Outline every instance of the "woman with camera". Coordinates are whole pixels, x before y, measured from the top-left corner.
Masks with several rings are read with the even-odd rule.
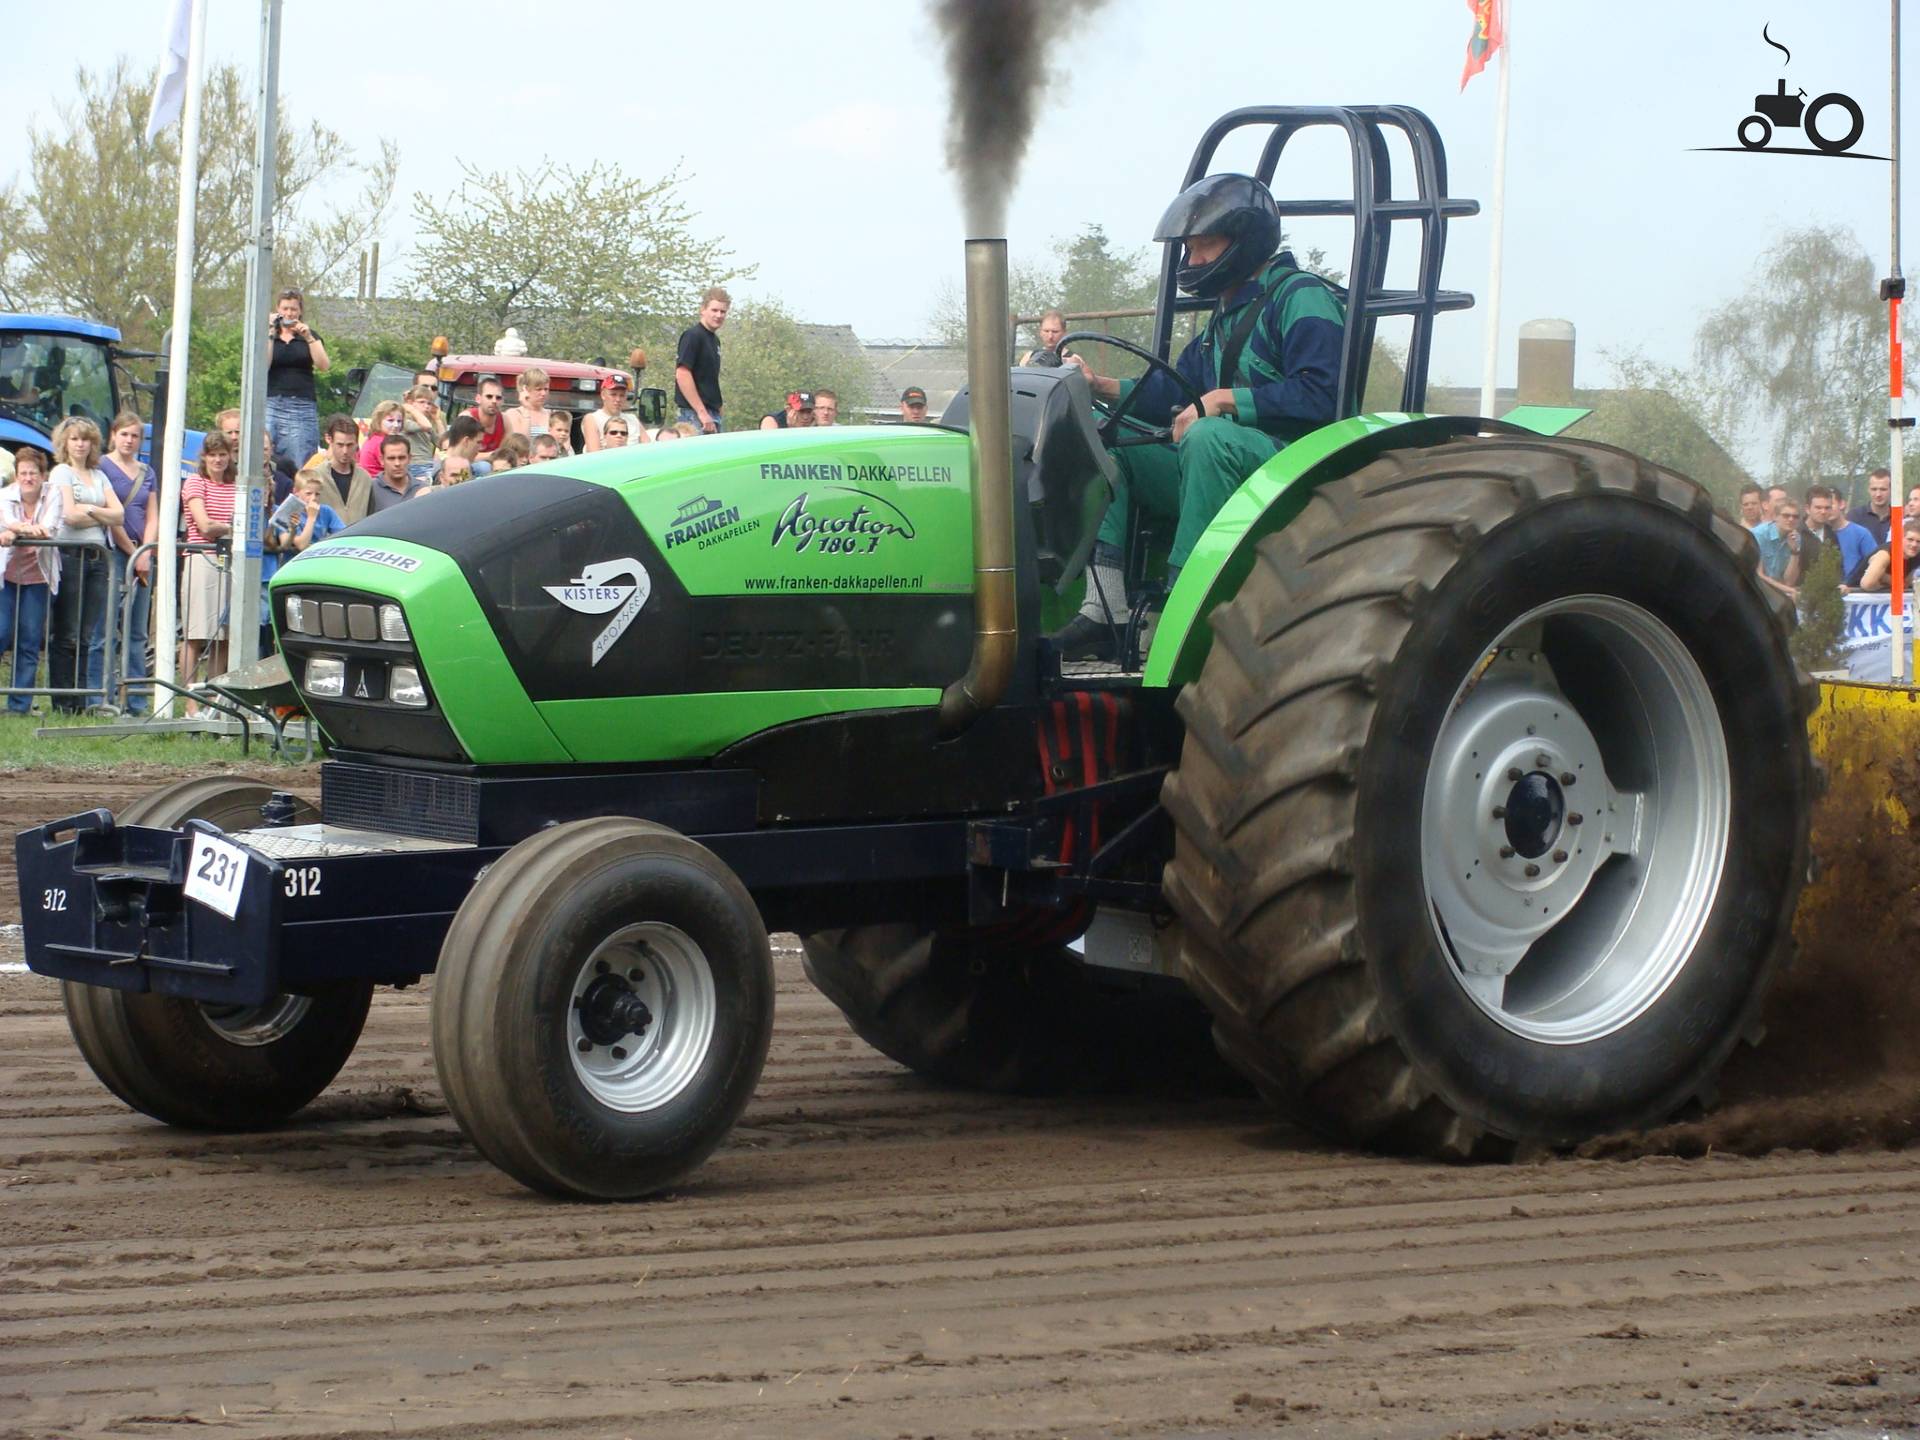
[[[297,469],[307,464],[320,449],[319,422],[314,375],[328,370],[331,363],[321,339],[303,322],[303,294],[297,289],[282,290],[269,326],[269,364],[267,380],[267,425],[275,453],[288,458]]]

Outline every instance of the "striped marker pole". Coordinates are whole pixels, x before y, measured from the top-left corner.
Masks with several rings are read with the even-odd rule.
[[[1898,684],[1906,678],[1911,651],[1904,627],[1906,588],[1903,504],[1905,497],[1903,470],[1904,432],[1913,422],[1903,414],[1903,356],[1899,313],[1905,288],[1900,259],[1900,0],[1891,0],[1891,261],[1889,278],[1880,282],[1880,297],[1888,303],[1890,348],[1889,411],[1891,502],[1889,548],[1891,564],[1890,587],[1890,679]]]

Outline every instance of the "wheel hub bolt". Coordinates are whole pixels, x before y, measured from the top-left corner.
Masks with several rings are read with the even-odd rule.
[[[1563,850],[1555,850],[1552,855],[1553,861],[1557,864],[1564,864],[1568,859],[1568,853]]]
[[[1571,772],[1562,772],[1559,777],[1560,782],[1562,786],[1569,787],[1575,784],[1577,778],[1575,774]]]
[[[1500,858],[1505,859],[1513,858],[1516,852],[1512,846],[1502,846],[1498,851]]]
[[[610,966],[605,960],[600,960],[595,962],[595,970],[597,974],[605,974],[609,972]]]
[[[630,982],[638,982],[642,980],[643,976],[642,970],[636,967],[630,969],[626,972],[627,978]]]
[[[593,1041],[583,1036],[576,1041],[576,1047],[579,1052],[584,1054],[589,1053],[594,1049]]]
[[[1507,812],[1506,807],[1502,805],[1495,805],[1492,809],[1492,818],[1498,820],[1506,818]]]
[[[1524,869],[1524,873],[1527,878],[1536,878],[1541,872],[1541,867],[1536,863],[1528,863]]]
[[[1536,768],[1545,769],[1551,764],[1551,757],[1543,753],[1536,755],[1535,760]]]
[[[619,1046],[615,1046],[611,1048],[611,1057],[617,1061],[626,1059],[626,1052],[624,1048]]]
[[[1508,782],[1517,783],[1523,778],[1523,772],[1517,767],[1511,767],[1507,773]]]
[[[1582,824],[1584,817],[1580,812],[1570,812],[1567,817],[1567,824],[1576,826]]]

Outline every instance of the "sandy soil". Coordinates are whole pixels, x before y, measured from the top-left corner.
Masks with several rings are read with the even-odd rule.
[[[26,975],[0,980],[0,1435],[627,1436],[1548,1436],[1920,1435],[1920,1148],[1900,1149],[1916,1118],[1897,1065],[1751,1062],[1729,1078],[1733,1109],[1581,1157],[1513,1167],[1436,1167],[1330,1151],[1236,1095],[1014,1102],[937,1090],[866,1049],[804,980],[784,936],[777,1038],[761,1091],[735,1135],[683,1191],[636,1207],[563,1206],[528,1194],[478,1158],[447,1117],[433,1077],[423,990],[383,993],[348,1072],[299,1125],[261,1136],[198,1136],[150,1124],[114,1102],[76,1059],[52,984]],[[1913,1019],[1878,1001],[1874,1020],[1819,1053],[1874,1055]],[[116,798],[49,783],[7,809],[55,816]],[[1816,943],[1799,971],[1798,1009],[1836,984]],[[1834,1125],[1869,1093],[1891,1097],[1878,1121]],[[1780,1054],[1818,1039],[1804,1023]]]

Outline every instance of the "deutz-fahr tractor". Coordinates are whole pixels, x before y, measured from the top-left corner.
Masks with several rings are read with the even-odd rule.
[[[567,1197],[634,1198],[677,1182],[719,1145],[754,1090],[774,1021],[769,929],[799,932],[808,973],[873,1047],[942,1083],[1029,1092],[1163,1063],[1163,1050],[1109,1024],[1116,991],[1165,984],[1168,1043],[1196,996],[1219,1049],[1268,1099],[1346,1143],[1432,1157],[1501,1158],[1659,1121],[1705,1097],[1733,1046],[1752,1038],[1808,864],[1810,684],[1788,656],[1789,606],[1757,581],[1754,542],[1689,480],[1619,449],[1555,435],[1568,414],[1516,411],[1502,419],[1421,415],[1434,318],[1472,302],[1439,286],[1447,223],[1477,208],[1448,194],[1440,137],[1412,108],[1241,109],[1205,132],[1186,181],[1207,175],[1223,138],[1254,126],[1264,182],[1294,137],[1326,126],[1351,142],[1352,197],[1282,203],[1283,215],[1352,218],[1339,420],[1285,447],[1231,496],[1167,592],[1142,665],[1063,663],[1042,635],[1042,589],[1076,582],[1108,497],[1114,446],[1164,442],[1166,418],[1097,407],[1076,367],[1010,369],[1003,241],[967,245],[970,385],[941,424],[742,434],[575,458],[421,497],[310,549],[273,578],[271,612],[291,674],[331,745],[318,807],[252,783],[206,778],[24,832],[17,848],[30,966],[62,980],[74,1038],[104,1083],[131,1106],[171,1125],[238,1129],[279,1124],[327,1086],[356,1044],[374,987],[432,979],[432,1047],[451,1113],[484,1155],[530,1187]],[[1377,320],[1411,316],[1402,414],[1357,414]],[[1165,258],[1150,368],[1169,369],[1178,246]],[[1414,286],[1383,283],[1395,227],[1418,236]]]

